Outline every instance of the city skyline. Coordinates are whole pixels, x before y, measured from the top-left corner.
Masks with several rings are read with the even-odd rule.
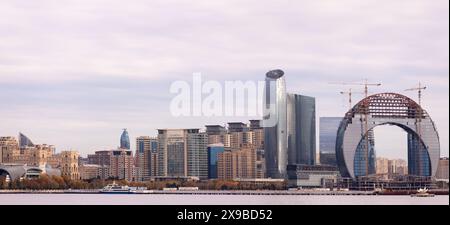
[[[124,5],[118,3],[78,5],[44,2],[24,5],[7,1],[0,3],[0,12],[6,16],[0,19],[0,44],[0,64],[0,94],[5,99],[0,111],[0,136],[14,136],[21,131],[36,143],[54,144],[58,151],[76,149],[84,156],[97,150],[117,148],[120,130],[125,127],[130,131],[131,142],[141,135],[156,136],[159,128],[203,128],[208,124],[224,124],[229,121],[246,121],[250,118],[214,117],[171,117],[168,112],[171,95],[168,90],[171,82],[178,80],[190,81],[192,72],[202,72],[205,78],[222,82],[236,79],[262,81],[267,70],[279,68],[285,70],[287,92],[316,97],[317,104],[317,118],[325,116],[343,116],[347,109],[347,99],[340,95],[347,87],[328,84],[332,82],[355,82],[366,78],[384,85],[370,89],[370,93],[393,92],[404,94],[417,101],[417,93],[402,91],[416,85],[420,81],[428,87],[424,92],[423,105],[436,123],[440,135],[441,156],[448,156],[449,143],[448,28],[448,1],[428,1],[388,2],[379,5],[378,1],[347,1],[327,4],[304,1],[297,3],[280,2],[270,7],[259,7],[256,2],[238,3],[210,3],[180,4],[178,9],[172,9],[162,1],[151,3],[140,2]],[[389,147],[377,142],[377,152],[403,148],[407,139],[390,129],[383,129],[384,136],[398,141]],[[354,104],[361,99],[362,95],[354,95]],[[125,18],[118,12],[135,15]],[[114,28],[107,24],[118,24]],[[28,16],[22,17],[24,11]]]

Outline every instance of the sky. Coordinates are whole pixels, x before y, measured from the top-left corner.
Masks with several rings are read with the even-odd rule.
[[[55,144],[58,150],[77,150],[84,155],[99,150],[118,147],[122,128],[128,128],[134,149],[134,139],[140,135],[155,136],[157,128],[203,128],[205,124],[223,124],[229,121],[245,121],[250,118],[222,117],[172,117],[169,111],[169,104],[174,95],[169,92],[170,83],[179,80],[191,81],[193,72],[201,72],[204,79],[222,82],[233,80],[263,81],[267,71],[278,68],[285,71],[288,92],[314,96],[317,104],[317,116],[342,116],[348,108],[346,98],[338,93],[350,87],[329,84],[333,82],[353,82],[367,79],[372,82],[381,82],[383,86],[370,88],[370,93],[397,92],[417,100],[417,93],[403,90],[416,86],[419,81],[427,86],[423,99],[423,106],[435,121],[440,136],[442,157],[449,155],[449,2],[445,0],[368,0],[364,1],[354,0],[294,0],[269,1],[257,0],[197,1],[169,0],[135,1],[101,0],[50,0],[22,1],[2,0],[0,6],[0,136],[15,136],[22,131],[36,143]],[[376,149],[389,157],[404,157],[405,135],[390,127],[376,129]],[[364,96],[355,94],[355,103]],[[352,87],[356,91],[363,91],[358,87]]]

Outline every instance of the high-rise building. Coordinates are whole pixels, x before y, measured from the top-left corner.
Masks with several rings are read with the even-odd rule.
[[[110,177],[117,179],[131,181],[133,181],[135,177],[135,170],[133,156],[132,151],[131,151],[127,149],[118,149],[116,150],[112,150],[110,156]]]
[[[388,172],[389,174],[398,175],[406,175],[407,173],[407,163],[405,160],[401,159],[395,159],[393,160],[389,160],[388,167]]]
[[[336,143],[337,131],[342,120],[342,117],[321,117],[319,122],[320,124],[319,138],[320,164],[325,165],[337,166],[336,157],[336,152],[335,147]]]
[[[218,160],[217,164],[218,172],[218,179],[225,180],[232,180],[238,178],[246,179],[263,178],[258,176],[257,169],[256,161],[257,163],[257,151],[255,147],[251,145],[247,146],[243,146],[240,150],[232,150],[228,149],[223,152],[218,153]]]
[[[100,165],[99,171],[99,175],[101,179],[106,179],[110,178],[117,179],[124,179],[128,181],[133,181],[136,177],[136,169],[134,163],[133,155],[131,150],[124,149],[120,149],[113,150],[108,150],[96,151],[95,154],[88,154],[88,164]]]
[[[449,158],[447,157],[443,157],[445,158],[440,158],[438,165],[438,167],[436,175],[436,179],[446,179],[448,182],[449,176]]]
[[[266,171],[265,154],[265,150],[263,149],[257,149],[256,152],[256,177],[259,178],[266,178]]]
[[[144,177],[148,176],[148,170],[146,171],[144,167],[147,162],[144,155],[145,151],[145,147],[149,147],[150,146],[146,146],[146,141],[145,141],[147,137],[138,137],[136,140],[136,147],[135,158],[136,176],[136,180],[139,181],[143,181]]]
[[[138,176],[137,180],[147,180],[158,175],[157,173],[158,167],[158,139],[156,138],[145,136],[136,138],[136,166],[139,171],[137,174],[141,173],[142,175],[140,177]]]
[[[208,144],[214,144],[225,143],[224,139],[227,132],[225,128],[226,127],[224,127],[220,125],[206,125],[206,132],[208,135]]]
[[[249,129],[252,130],[262,129],[262,120],[249,120],[250,124],[249,125]]]
[[[407,167],[407,163],[405,160],[401,159],[389,159],[380,157],[376,157],[376,174],[379,175],[387,175],[388,178],[394,175],[407,175],[408,173]]]
[[[382,175],[383,174],[388,174],[389,170],[389,159],[385,158],[378,157],[376,160],[376,174]]]
[[[183,130],[172,130],[170,129],[164,130],[160,129],[162,130],[158,130],[158,170],[159,176],[186,176],[184,163],[185,159],[185,143],[186,135]]]
[[[287,94],[287,116],[288,160],[288,164],[294,165],[298,164],[305,165],[315,165],[316,155],[316,131],[315,108],[315,98],[312,97],[294,94]]]
[[[226,135],[229,139],[229,143],[227,147],[228,147],[234,150],[238,150],[243,144],[247,142],[248,138],[247,139],[248,135],[245,133],[247,132],[237,131],[233,131],[235,132],[230,132]]]
[[[264,130],[261,126],[262,121],[260,120],[250,120],[250,124],[249,127],[251,129],[247,132],[249,137],[250,136],[251,136],[250,141],[245,144],[250,144],[254,146],[256,149],[256,177],[259,178],[265,178],[266,176],[265,152],[264,143]]]
[[[204,126],[206,127],[206,133],[209,135],[220,135],[226,133],[226,131],[225,127],[224,127],[220,125],[208,125]]]
[[[121,134],[120,141],[120,148],[122,149],[126,149],[130,150],[130,140],[129,135],[127,129],[123,129],[123,133]]]
[[[208,153],[207,149],[208,145],[208,135],[205,133],[189,133],[187,136],[187,175],[191,177],[197,177],[201,179],[208,179]]]
[[[232,152],[229,148],[224,151],[225,152],[218,153],[217,168],[217,178],[223,180],[232,180],[235,178],[237,173],[235,164],[237,160],[235,159],[237,154],[233,154],[233,150]]]
[[[228,132],[244,132],[248,130],[248,128],[246,124],[241,122],[232,122],[228,123]]]
[[[223,144],[212,144],[208,146],[208,178],[211,179],[217,179],[218,177],[218,167],[217,165],[218,161],[218,157],[219,153],[223,153],[225,150],[225,148]]]
[[[283,76],[284,72],[280,70],[273,70],[266,73],[266,84],[264,100],[264,117],[263,124],[265,137],[264,141],[267,176],[271,178],[286,178],[287,174],[287,165],[290,164],[314,165],[316,160],[315,113],[315,98],[311,97],[294,94],[287,94],[285,81]]]
[[[96,151],[95,154],[88,154],[88,164],[94,164],[104,166],[108,166],[108,168],[111,164],[111,162],[112,150],[105,150],[101,151]]]
[[[212,178],[226,179],[243,178],[264,178],[266,174],[265,170],[264,141],[264,129],[262,128],[260,120],[250,120],[249,125],[241,122],[236,122],[228,123],[228,129],[224,136],[224,143],[210,145],[208,149],[209,158],[209,177]],[[207,126],[207,130],[212,135],[216,135]]]
[[[264,132],[265,138],[264,138],[266,162],[267,176],[271,178],[284,178],[286,174],[286,170],[288,162],[287,141],[287,112],[286,89],[285,79],[283,78],[284,72],[280,70],[272,70],[267,73],[265,81],[264,108],[264,115],[263,126],[265,127]]]
[[[208,155],[207,151],[208,141],[208,135],[205,133],[200,133],[198,129],[160,129],[158,132],[158,149],[159,175],[164,176],[185,177],[187,176],[198,177],[205,180],[208,176]]]
[[[154,138],[146,136],[141,136],[136,139],[136,156],[137,177],[136,179],[140,181],[143,180],[147,180],[151,177],[157,176],[157,159],[158,157],[157,152],[158,148],[157,144],[157,138]]]
[[[88,163],[88,158],[80,156],[79,157],[78,162],[79,160],[79,165],[89,164]]]

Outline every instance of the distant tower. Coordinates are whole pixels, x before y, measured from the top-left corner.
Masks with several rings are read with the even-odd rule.
[[[126,128],[122,130],[124,131],[123,132],[120,139],[120,147],[121,149],[125,149],[130,150],[130,141],[128,132]]]
[[[19,144],[20,148],[33,147],[34,147],[34,144],[33,143],[28,137],[21,133],[19,133]]]

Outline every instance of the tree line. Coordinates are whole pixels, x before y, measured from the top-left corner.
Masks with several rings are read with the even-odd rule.
[[[37,178],[27,179],[18,179],[7,182],[5,177],[0,177],[0,189],[13,189],[46,190],[86,189],[100,189],[114,181],[120,185],[134,187],[145,187],[150,190],[161,190],[165,188],[192,187],[197,187],[201,190],[286,190],[287,186],[287,182],[267,183],[242,182],[227,180],[186,181],[176,180],[153,181],[139,182],[131,182],[124,180],[111,180],[113,179],[105,180],[98,179],[84,180],[73,180],[68,177],[62,176],[50,176],[43,174]]]

